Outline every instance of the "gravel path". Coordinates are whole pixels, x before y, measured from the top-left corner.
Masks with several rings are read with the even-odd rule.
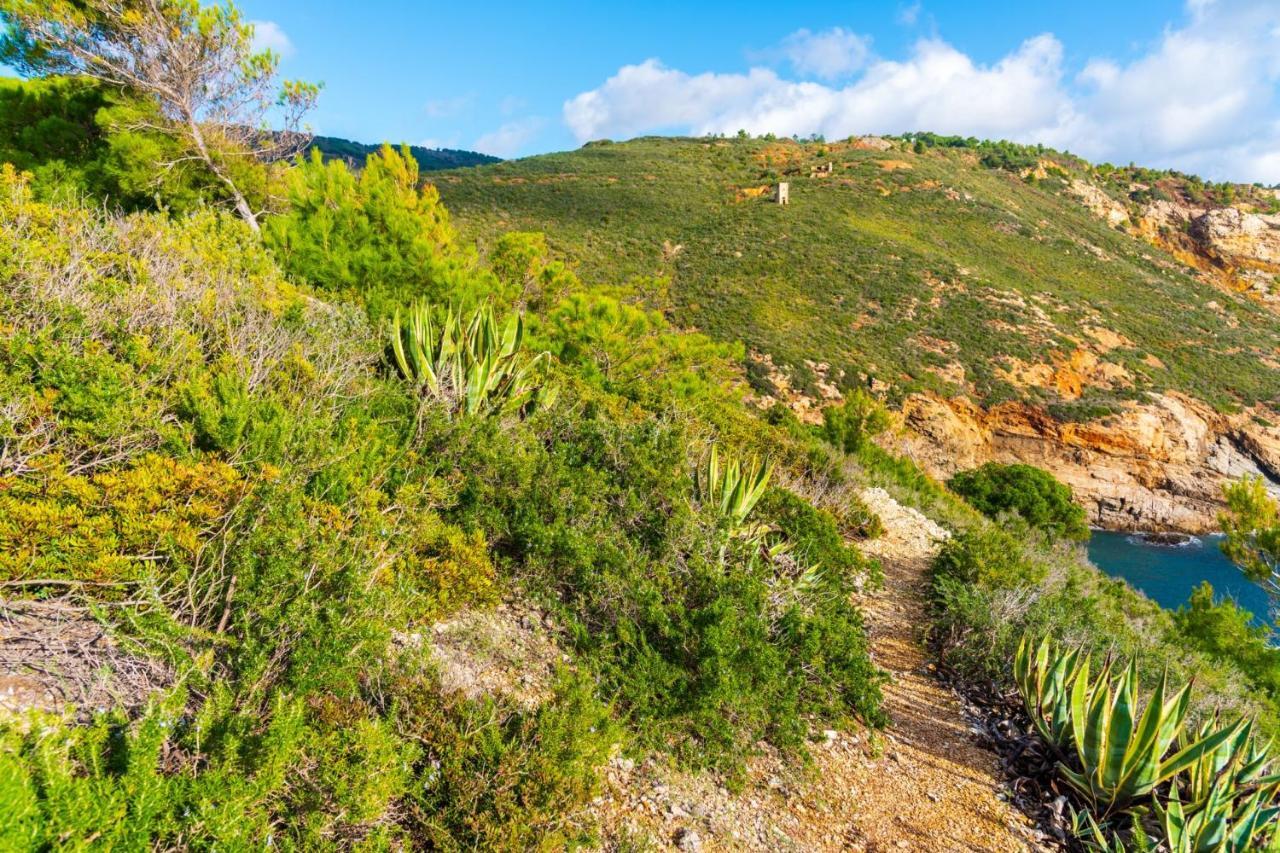
[[[795,768],[767,749],[750,763],[746,787],[733,794],[708,775],[690,774],[652,760],[639,763],[617,758],[605,770],[605,790],[589,811],[601,823],[606,849],[629,849],[640,839],[663,849],[694,850],[879,851],[957,851],[993,853],[1035,850],[1029,820],[1002,799],[1000,773],[995,755],[977,743],[967,724],[958,697],[933,676],[920,637],[926,622],[922,592],[927,563],[946,532],[911,508],[901,506],[881,489],[870,489],[862,497],[880,515],[887,532],[862,550],[881,559],[885,572],[885,587],[858,602],[865,612],[876,663],[892,675],[884,694],[891,721],[885,732],[829,732],[811,748],[814,763],[808,769]]]

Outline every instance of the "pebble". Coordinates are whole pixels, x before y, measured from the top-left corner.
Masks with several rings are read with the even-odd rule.
[[[677,849],[691,853],[696,853],[702,849],[702,840],[698,832],[690,828],[681,828],[674,834],[674,842]]]

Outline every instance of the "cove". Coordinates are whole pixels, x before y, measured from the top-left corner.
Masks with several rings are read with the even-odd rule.
[[[1219,546],[1222,536],[1217,534],[1194,537],[1186,544],[1175,546],[1149,544],[1132,533],[1094,530],[1088,545],[1088,557],[1093,564],[1108,574],[1125,580],[1162,606],[1172,609],[1185,605],[1195,587],[1207,580],[1213,585],[1216,599],[1229,595],[1241,606],[1253,613],[1257,621],[1267,621],[1268,599],[1263,589],[1251,581],[1222,554]]]

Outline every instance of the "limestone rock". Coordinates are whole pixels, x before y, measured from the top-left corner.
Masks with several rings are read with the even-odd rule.
[[[1227,416],[1190,397],[1170,392],[1130,405],[1111,417],[1087,423],[1060,422],[1038,407],[1016,402],[1002,403],[986,411],[965,398],[946,399],[920,394],[907,398],[902,411],[906,431],[903,448],[932,475],[942,478],[989,461],[1032,464],[1044,468],[1072,487],[1077,499],[1086,507],[1091,523],[1114,529],[1160,529],[1197,533],[1216,529],[1224,485],[1244,475],[1276,475],[1280,470],[1280,428],[1251,413]]]

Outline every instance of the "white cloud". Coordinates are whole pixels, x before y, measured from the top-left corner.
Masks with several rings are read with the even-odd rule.
[[[546,120],[540,117],[528,117],[503,124],[498,129],[482,135],[474,142],[473,147],[476,151],[500,157],[507,158],[517,154],[529,144],[545,126]]]
[[[904,26],[913,26],[917,23],[922,10],[922,3],[917,1],[901,7],[898,13],[897,18],[898,22]]]
[[[830,80],[841,78],[861,69],[865,64],[870,54],[870,38],[841,28],[837,27],[823,32],[813,33],[806,29],[799,30],[787,37],[782,44],[782,51],[794,69],[801,75],[811,75]]]
[[[661,131],[699,134],[749,132],[841,137],[856,133],[898,133],[917,130],[1041,142],[1097,159],[1179,168],[1217,178],[1280,182],[1280,5],[1270,0],[1189,0],[1184,24],[1168,28],[1138,57],[1123,63],[1098,57],[1073,74],[1064,67],[1063,46],[1051,33],[1030,38],[995,63],[983,66],[943,40],[922,39],[903,60],[867,59],[856,79],[839,86],[786,78],[771,69],[756,67],[742,73],[688,74],[654,59],[621,68],[601,85],[566,101],[562,116],[578,140]],[[840,61],[850,54],[823,46],[791,57],[795,71],[830,78],[849,73]],[[810,45],[823,38],[862,39],[855,34],[834,30],[814,36],[802,30],[783,44]]]
[[[1062,47],[1050,36],[1041,36],[1028,41],[994,67],[982,68],[947,44],[929,39],[918,43],[911,58],[905,62],[877,61],[855,82],[842,88],[785,80],[769,69],[754,69],[744,74],[686,74],[653,60],[623,68],[600,87],[569,100],[563,113],[570,130],[581,140],[607,135],[628,136],[652,130],[683,129],[696,134],[736,132],[740,128],[756,133],[844,135],[932,128],[983,136],[1007,136],[1027,127],[1053,127],[1065,106],[1057,92]]]
[[[278,24],[272,21],[260,20],[253,20],[248,23],[253,27],[252,48],[255,52],[270,49],[283,58],[292,57],[296,51],[294,46],[287,34]]]
[[[522,110],[528,105],[524,98],[514,95],[510,95],[503,98],[499,101],[498,108],[501,115],[508,116],[514,114]]]
[[[419,147],[430,149],[456,149],[459,145],[459,140],[457,136],[451,136],[446,138],[433,137],[429,137],[421,139],[416,143]]]

